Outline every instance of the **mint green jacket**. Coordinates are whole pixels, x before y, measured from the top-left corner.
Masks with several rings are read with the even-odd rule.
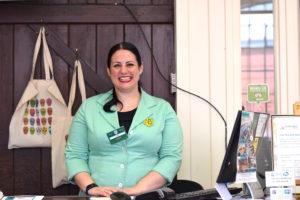
[[[107,133],[119,128],[119,124],[117,112],[110,113],[103,111],[103,105],[112,98],[112,91],[92,97],[83,102],[75,116],[71,127],[65,152],[65,159],[68,171],[70,181],[74,183],[72,180],[75,175],[80,172],[88,172],[96,183],[100,186],[109,186],[121,188],[134,186],[137,182],[151,171],[155,171],[159,173],[170,183],[179,169],[182,158],[182,148],[183,144],[182,135],[182,130],[176,114],[169,103],[162,99],[154,97],[142,91],[141,99],[129,130],[127,139],[113,145],[108,141]]]

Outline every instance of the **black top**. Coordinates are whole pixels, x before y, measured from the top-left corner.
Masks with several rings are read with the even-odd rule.
[[[124,126],[126,131],[126,133],[128,133],[130,126],[132,122],[134,116],[136,112],[137,108],[135,109],[130,111],[124,112],[118,112],[118,114],[119,122],[120,126]]]

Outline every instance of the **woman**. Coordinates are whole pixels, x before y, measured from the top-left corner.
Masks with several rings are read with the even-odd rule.
[[[127,42],[123,42],[112,47],[108,55],[107,64],[107,72],[113,84],[113,89],[105,93],[87,99],[80,107],[74,118],[69,137],[65,153],[70,182],[77,184],[81,190],[80,195],[84,194],[94,196],[110,196],[113,192],[120,191],[124,192],[130,195],[136,195],[163,187],[171,182],[180,167],[182,155],[182,131],[176,115],[170,104],[163,100],[149,95],[140,88],[139,81],[144,67],[141,61],[140,54],[135,46]]]

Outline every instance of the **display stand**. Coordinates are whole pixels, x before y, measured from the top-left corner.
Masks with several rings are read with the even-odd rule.
[[[252,182],[250,183],[244,183],[244,189],[245,193],[247,196],[251,196],[252,199],[260,199],[264,198],[264,194],[265,195],[263,190],[259,182]]]

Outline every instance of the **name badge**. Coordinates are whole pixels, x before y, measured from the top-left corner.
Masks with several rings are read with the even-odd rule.
[[[111,144],[115,144],[128,138],[128,134],[127,136],[126,131],[124,127],[125,126],[121,126],[121,127],[112,131],[108,133],[107,132],[107,136]]]

